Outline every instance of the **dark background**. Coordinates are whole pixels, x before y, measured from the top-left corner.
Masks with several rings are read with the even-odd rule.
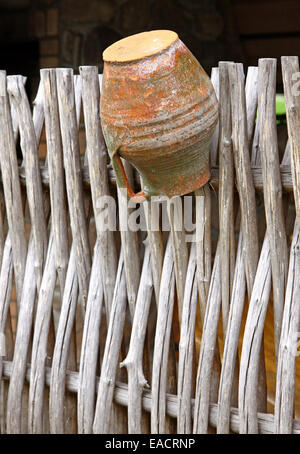
[[[280,66],[280,55],[298,55],[300,48],[300,0],[0,0],[0,69],[6,69],[8,74],[22,74],[28,76],[27,88],[30,98],[34,97],[39,79],[39,69],[43,67],[72,67],[77,73],[79,65],[98,65],[102,69],[102,51],[113,42],[126,36],[143,31],[162,28],[174,30],[198,59],[207,72],[221,60],[228,60],[245,63],[245,73],[248,65],[257,65],[259,57],[278,57],[278,90],[281,91],[282,85]]]

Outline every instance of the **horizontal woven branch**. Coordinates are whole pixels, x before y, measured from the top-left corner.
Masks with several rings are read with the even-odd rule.
[[[291,169],[289,165],[281,165],[280,169],[280,173],[282,186],[283,191],[288,192],[293,192],[293,183],[292,178]],[[253,166],[251,168],[253,179],[254,186],[256,190],[263,191],[263,180],[262,171],[261,167]],[[211,168],[211,176],[210,183],[214,189],[219,189],[219,167],[215,166]],[[41,166],[41,172],[42,182],[45,187],[49,186],[49,172],[47,167]],[[82,177],[83,183],[86,187],[90,187],[89,169],[87,165],[82,168]],[[25,171],[24,167],[19,167],[19,174],[22,185],[26,186],[26,178]],[[116,183],[114,172],[111,166],[109,164],[108,169],[108,175],[111,183],[115,185]]]
[[[262,434],[274,434],[274,417],[272,414],[258,413],[259,432]],[[114,402],[123,406],[128,406],[128,385],[117,381],[115,385],[114,396]],[[178,402],[177,395],[166,393],[166,413],[173,418],[177,418],[178,412]],[[65,384],[67,390],[74,393],[78,393],[78,373],[66,370],[66,380]],[[239,417],[237,408],[231,408],[230,415],[230,429],[235,433],[239,433]],[[142,403],[143,409],[147,412],[151,413],[152,401],[151,392],[143,389]],[[210,404],[209,422],[212,427],[217,427],[217,420],[218,404]],[[11,377],[12,362],[8,361],[3,361],[3,376],[7,379]],[[294,419],[293,428],[293,434],[300,434],[300,421]],[[50,384],[51,368],[46,367],[45,374],[45,383],[48,387]],[[30,366],[28,363],[26,370],[26,379],[29,384],[30,381]],[[194,407],[195,399],[191,399],[191,406]],[[97,386],[100,378],[96,377],[96,382]],[[96,387],[96,391],[98,390],[98,386]]]

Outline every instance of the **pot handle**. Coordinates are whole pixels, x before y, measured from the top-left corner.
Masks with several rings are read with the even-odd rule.
[[[116,151],[112,157],[112,163],[115,173],[118,186],[123,187],[125,186],[127,190],[130,199],[134,201],[136,203],[141,203],[145,201],[146,199],[146,195],[143,191],[137,192],[139,193],[134,193],[129,184],[125,170],[123,164],[119,156]]]

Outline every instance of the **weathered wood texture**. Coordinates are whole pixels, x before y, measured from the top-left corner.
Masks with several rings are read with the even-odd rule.
[[[146,201],[142,206],[130,203],[122,188],[117,187],[101,128],[100,114],[101,78],[96,67],[82,66],[76,76],[67,68],[41,70],[41,80],[32,110],[26,94],[24,76],[8,76],[0,70],[0,351],[0,429],[2,433],[154,433],[300,433],[300,373],[298,365],[300,320],[299,239],[300,209],[299,152],[300,142],[299,65],[297,57],[281,57],[287,113],[288,143],[280,166],[277,138],[275,107],[276,79],[276,59],[260,59],[258,67],[249,67],[245,83],[242,64],[222,62],[212,70],[211,78],[219,101],[219,121],[210,145],[211,163],[211,181],[186,199],[178,197],[167,203]],[[124,163],[132,185],[137,191],[140,183],[135,169]],[[46,160],[39,160],[39,143],[44,130],[47,149]],[[20,143],[23,161],[20,166],[16,151]],[[276,390],[267,378],[276,374]]]
[[[225,337],[221,376],[219,389],[217,431],[219,433],[229,433],[230,429],[230,408],[232,404],[237,405],[236,398],[238,383],[238,359],[237,352],[241,328],[242,314],[244,309],[246,289],[246,282],[243,258],[243,239],[242,230],[240,229],[236,255],[236,259],[231,296],[231,300]],[[248,126],[248,141],[254,132],[254,123],[257,107],[257,92],[258,68],[252,67],[248,69],[245,89],[246,95],[247,120]]]
[[[17,301],[20,302],[23,284],[27,251],[27,247],[25,235],[25,228],[20,184],[18,176],[18,165],[12,123],[12,117],[9,106],[9,102],[7,90],[7,81],[5,71],[0,71],[0,119],[1,123],[0,148],[1,170],[7,217],[11,240],[15,279],[16,285]]]
[[[74,248],[79,285],[83,305],[84,307],[87,298],[90,272],[91,268],[90,245],[89,246],[88,236],[84,206],[81,171],[79,141],[76,117],[76,109],[73,76],[73,70],[60,68],[56,70],[58,101],[63,150],[63,154],[70,219]]]
[[[229,85],[228,65],[224,62],[219,62],[220,84],[220,111],[219,170],[219,178],[220,182],[219,189],[219,217],[221,268],[222,317],[224,335],[226,332],[229,313],[229,308],[232,289],[235,263],[234,213],[234,176],[233,149],[231,137],[232,128],[231,127],[231,107],[230,98],[228,97]]]

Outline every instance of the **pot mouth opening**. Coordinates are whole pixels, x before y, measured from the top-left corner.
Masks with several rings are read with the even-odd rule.
[[[171,46],[178,38],[178,36],[176,32],[168,30],[153,30],[151,31],[139,33],[122,39],[114,43],[103,51],[103,59],[105,62],[118,63],[125,63],[143,59],[159,53]]]

